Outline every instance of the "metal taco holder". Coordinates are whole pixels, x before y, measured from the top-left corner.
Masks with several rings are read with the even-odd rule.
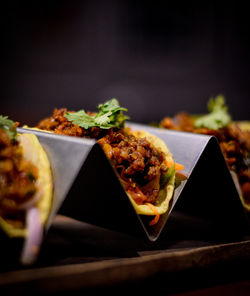
[[[217,141],[214,137],[166,130],[135,123],[127,123],[134,130],[142,129],[154,134],[163,140],[171,151],[176,162],[183,164],[185,173],[189,176],[188,180],[182,182],[180,186],[175,190],[168,212],[162,215],[158,223],[153,226],[148,226],[152,217],[137,215],[120,183],[116,174],[101,148],[94,140],[58,135],[51,133],[21,128],[17,131],[21,133],[32,133],[36,135],[49,156],[54,180],[54,198],[51,212],[46,227],[46,231],[50,227],[56,214],[61,214],[91,224],[117,231],[147,237],[150,242],[157,241],[163,231],[165,236],[173,232],[180,235],[187,226],[182,223],[186,217],[192,217],[196,219],[193,230],[189,227],[189,231],[196,231],[196,223],[204,223],[204,231],[214,232],[216,236],[237,236],[248,230],[246,217],[235,186]]]

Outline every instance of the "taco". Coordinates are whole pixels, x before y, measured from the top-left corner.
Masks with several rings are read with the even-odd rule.
[[[13,122],[6,117],[0,116],[0,228],[10,237],[14,237],[25,238],[26,245],[24,249],[24,258],[30,260],[32,256],[29,252],[35,251],[34,246],[38,247],[42,234],[43,229],[50,212],[52,201],[52,177],[49,160],[43,148],[35,135],[29,134],[17,134],[16,128]]]
[[[118,174],[120,180],[136,212],[140,215],[155,216],[153,220],[151,220],[150,225],[153,225],[157,223],[161,215],[168,211],[170,201],[173,195],[175,187],[175,172],[184,168],[183,166],[175,163],[172,155],[165,143],[159,138],[152,134],[142,130],[134,131],[127,129],[117,131],[113,131],[98,141],[110,161]]]
[[[183,112],[176,114],[173,118],[165,117],[160,123],[160,127],[180,131],[189,132],[214,136],[216,137],[218,141],[228,167],[233,176],[234,181],[238,190],[240,198],[244,208],[248,212],[250,212],[250,121],[232,121],[231,116],[229,113],[224,96],[218,95],[217,97],[211,98],[208,102],[208,113],[203,115],[194,115]]]
[[[172,155],[163,141],[157,137],[147,132],[141,131],[132,131],[125,126],[125,121],[128,117],[124,115],[122,111],[127,111],[126,108],[120,107],[119,103],[116,99],[112,99],[98,106],[98,112],[73,111],[69,112],[66,108],[55,109],[53,115],[40,121],[36,128],[47,131],[65,135],[96,139],[103,149],[106,155],[111,162],[127,194],[137,213],[143,215],[155,216],[154,220],[151,221],[151,225],[155,224],[163,213],[167,212],[169,206],[169,202],[173,195],[175,183],[175,173],[176,169],[183,169],[183,166],[175,164]]]

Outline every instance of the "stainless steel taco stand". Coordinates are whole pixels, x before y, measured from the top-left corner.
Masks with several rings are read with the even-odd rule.
[[[170,222],[172,213],[178,210],[210,221],[216,219],[218,222],[236,227],[245,221],[244,212],[233,181],[217,142],[214,137],[165,130],[138,124],[130,123],[131,128],[135,130],[140,129],[146,130],[158,136],[166,143],[173,155],[176,162],[183,164],[185,173],[189,176],[188,180],[183,182],[175,191],[168,213],[162,216],[158,224],[154,227],[147,225],[151,218],[136,215],[117,177],[105,155],[99,145],[93,140],[62,136],[44,132],[19,129],[19,132],[31,132],[37,135],[41,143],[49,156],[54,178],[54,197],[51,214],[48,221],[47,228],[51,225],[53,218],[58,212],[88,223],[130,233],[145,232],[150,241],[156,241],[166,224]]]
[[[176,189],[167,213],[163,215],[155,226],[148,226],[152,217],[137,215],[121,185],[116,174],[99,145],[93,140],[57,135],[50,133],[18,128],[19,133],[26,132],[36,134],[47,153],[50,159],[54,182],[54,194],[51,212],[45,229],[48,231],[57,213],[91,224],[119,232],[146,237],[149,243],[154,241],[161,242],[160,235],[165,239],[169,236],[182,240],[186,235],[194,235],[197,231],[197,227],[202,230],[204,236],[208,233],[216,237],[238,237],[248,229],[247,221],[237,191],[218,144],[214,137],[165,130],[138,124],[128,123],[133,130],[142,129],[150,132],[161,138],[168,146],[174,157],[175,161],[184,165],[188,180],[182,182]]]

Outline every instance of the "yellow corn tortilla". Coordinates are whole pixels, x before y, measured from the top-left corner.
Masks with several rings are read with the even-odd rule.
[[[38,177],[37,181],[42,189],[42,196],[36,204],[40,211],[41,223],[45,224],[50,212],[52,201],[53,190],[52,175],[49,160],[46,153],[35,135],[31,134],[18,134],[18,140],[20,144],[23,149],[23,158],[33,163],[38,169]],[[3,230],[11,237],[24,237],[28,234],[26,228],[17,228],[13,225],[7,222],[0,216],[0,225]]]
[[[169,207],[169,203],[173,195],[174,191],[175,177],[175,173],[164,188],[160,190],[159,195],[154,205],[160,215],[166,213]],[[131,132],[134,136],[142,138],[146,138],[155,148],[161,150],[166,156],[166,160],[172,162],[174,161],[171,153],[166,145],[161,139],[156,136],[145,131],[144,131],[138,130],[140,131],[133,131]],[[152,216],[155,216],[155,212],[147,205],[146,204],[138,205],[130,195],[128,192],[127,194],[137,214]]]

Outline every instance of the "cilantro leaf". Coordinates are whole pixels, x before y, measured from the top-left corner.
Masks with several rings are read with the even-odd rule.
[[[17,133],[16,129],[15,124],[12,120],[8,119],[8,116],[4,116],[0,115],[0,129],[3,129],[9,136],[12,141],[16,140]]]
[[[228,125],[231,121],[231,117],[228,111],[227,105],[226,105],[224,96],[222,95],[218,95],[218,96],[214,98],[210,98],[209,102],[208,103],[208,109],[210,113],[200,116],[199,117],[195,119],[195,127],[199,128],[202,127],[215,130],[222,128]]]
[[[122,107],[121,108],[117,99],[114,98],[108,101],[103,104],[99,104],[98,108],[100,113],[104,113],[109,112],[109,111],[114,113],[118,111],[127,111],[127,109]]]
[[[103,104],[99,104],[98,108],[99,112],[94,115],[89,115],[83,110],[73,113],[65,113],[65,117],[74,124],[76,124],[80,127],[87,129],[93,127],[99,127],[103,129],[109,129],[113,127],[117,127],[120,128],[124,126],[125,120],[129,118],[123,114],[122,111],[127,111],[127,109],[120,106],[118,100],[113,98]]]
[[[95,120],[95,124],[96,123],[100,125],[104,125],[110,123],[111,120],[110,117],[112,114],[112,112],[110,111],[106,113],[105,113],[102,115],[96,116]]]
[[[83,129],[88,129],[89,127],[94,126],[94,118],[86,113],[84,110],[80,110],[80,111],[73,113],[66,113],[65,116],[68,120],[68,121],[72,121],[75,124],[80,125],[78,126],[85,128]]]

